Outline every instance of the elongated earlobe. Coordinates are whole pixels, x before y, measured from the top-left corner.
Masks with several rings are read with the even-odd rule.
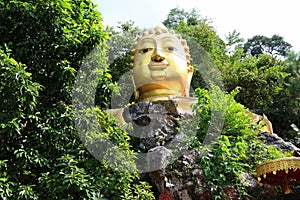
[[[188,77],[185,95],[188,97],[189,95],[191,82],[194,70],[193,65],[192,67],[189,63],[187,67]]]

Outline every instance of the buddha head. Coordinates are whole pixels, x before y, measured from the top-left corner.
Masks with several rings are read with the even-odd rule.
[[[154,29],[144,33],[138,39],[134,49],[132,51],[132,70],[133,82],[136,89],[136,98],[139,97],[142,101],[151,100],[149,101],[172,99],[172,97],[188,97],[193,72],[193,68],[190,64],[190,58],[189,49],[185,40],[181,36],[173,31],[169,31],[164,25],[157,25]]]

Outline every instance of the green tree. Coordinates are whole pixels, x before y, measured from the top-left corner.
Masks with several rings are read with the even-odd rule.
[[[32,190],[33,184],[27,181],[28,185],[23,185],[23,181],[16,182],[22,178],[30,179],[32,175],[29,169],[26,169],[29,163],[35,163],[43,166],[46,161],[40,154],[28,145],[24,146],[27,140],[38,139],[39,135],[27,135],[21,134],[25,131],[29,131],[31,126],[39,121],[40,116],[36,108],[38,101],[39,90],[43,87],[39,84],[32,81],[31,73],[27,72],[25,65],[17,62],[17,61],[10,57],[10,53],[8,49],[0,49],[0,63],[1,71],[0,75],[1,85],[0,90],[2,103],[0,107],[0,122],[1,120],[0,139],[1,144],[0,147],[1,152],[0,159],[0,175],[1,179],[0,186],[0,197],[7,199],[13,197],[13,193],[20,193],[20,196],[24,198],[36,198],[36,194],[34,194]],[[23,171],[18,171],[20,167]],[[27,159],[21,158],[26,157]]]
[[[178,7],[171,9],[168,15],[166,20],[164,20],[163,24],[168,27],[172,27],[173,28],[180,24],[184,23],[188,25],[195,25],[199,24],[200,20],[199,22],[200,17],[199,12],[195,9],[193,9],[189,11],[185,11],[184,9],[181,9]]]
[[[282,37],[278,35],[274,35],[270,38],[261,35],[257,35],[253,37],[247,40],[247,41],[244,45],[244,52],[249,53],[253,56],[257,56],[260,54],[271,54],[275,55],[286,56],[288,52],[291,48],[292,47],[288,42],[284,41],[283,37]]]
[[[263,113],[268,114],[272,112],[274,102],[276,102],[278,95],[283,90],[284,86],[284,79],[288,74],[284,72],[284,63],[274,57],[269,55],[264,55],[262,54],[257,57],[247,56],[243,59],[235,60],[223,71],[224,73],[226,69],[225,82],[227,90],[231,91],[237,87],[240,87],[240,92],[236,95],[236,100],[255,112],[261,114]]]
[[[117,171],[100,162],[89,153],[80,139],[75,128],[72,104],[72,94],[75,77],[84,59],[98,46],[100,53],[94,62],[98,62],[103,66],[106,60],[105,55],[106,42],[108,35],[103,30],[100,13],[96,9],[95,5],[89,0],[64,1],[60,0],[50,1],[23,1],[13,0],[0,2],[0,79],[1,83],[0,134],[0,198],[5,199],[99,199],[103,197],[111,199],[135,199],[139,196],[144,196],[146,200],[153,198],[148,185],[144,183],[132,184],[138,177],[138,173]],[[103,128],[103,137],[107,137],[124,147],[125,151],[130,153],[127,134],[119,128],[111,117],[95,108],[98,122]],[[101,90],[98,94],[105,100],[105,96],[114,88],[108,70],[102,69],[100,78]],[[90,133],[95,134],[98,138],[100,133]]]
[[[291,52],[286,52],[280,56],[285,55],[285,59],[272,54],[275,50],[270,47],[267,54],[264,49],[261,49],[262,53],[252,56],[248,54],[244,54],[244,46],[239,44],[231,53],[225,65],[221,69],[223,74],[226,87],[229,92],[236,87],[240,87],[240,93],[236,95],[236,100],[252,110],[254,112],[260,114],[265,113],[273,124],[274,131],[287,140],[299,145],[296,132],[292,129],[291,124],[299,125],[298,124],[299,97],[299,79],[298,74],[299,58],[298,54]]]
[[[298,146],[300,146],[298,133],[290,125],[294,124],[298,127],[300,127],[300,115],[299,117],[300,109],[300,70],[299,53],[292,52],[288,53],[284,62],[285,67],[284,71],[288,74],[284,81],[284,88],[282,92],[278,96],[276,100],[273,112],[272,118],[274,122],[273,125],[277,129],[279,134],[287,140],[292,142]]]
[[[109,64],[108,68],[111,75],[111,79],[114,84],[118,84],[118,88],[121,90],[114,90],[114,92],[110,91],[110,95],[105,95],[111,97],[105,101],[101,98],[96,98],[96,104],[100,106],[104,102],[111,102],[111,98],[115,99],[124,99],[124,95],[122,98],[119,97],[125,93],[132,94],[131,98],[126,99],[126,101],[115,104],[114,100],[112,105],[108,105],[114,108],[119,107],[123,107],[130,102],[134,100],[132,82],[130,74],[131,64],[131,51],[133,48],[138,36],[142,33],[139,27],[135,26],[134,22],[132,20],[123,23],[119,23],[117,27],[107,27],[106,32],[110,35],[110,39],[108,41],[109,48],[108,53],[108,64]],[[97,97],[102,96],[97,94]],[[97,91],[102,91],[101,89]]]
[[[287,132],[286,125],[282,120],[287,119],[289,114],[285,111],[288,106],[287,100],[288,96],[287,94],[290,89],[287,88],[288,83],[287,82],[289,76],[290,78],[290,73],[287,69],[287,65],[285,60],[272,54],[258,54],[254,56],[250,54],[245,54],[241,38],[240,40],[236,34],[228,37],[229,40],[228,45],[234,46],[234,48],[227,46],[228,51],[227,56],[221,57],[225,59],[216,62],[223,65],[218,65],[220,70],[222,71],[224,83],[227,91],[231,91],[238,87],[240,88],[240,92],[235,97],[237,101],[241,103],[254,112],[258,114],[266,114],[272,123],[273,123],[274,131],[281,136],[286,138]]]
[[[177,8],[175,8],[170,11],[166,20],[164,20],[163,24],[170,29],[172,29],[176,32],[182,34],[184,38],[188,40],[192,40],[207,51],[207,52],[211,53],[213,48],[220,48],[224,47],[224,43],[216,33],[216,31],[212,25],[211,26],[211,21],[207,18],[201,18],[200,14],[197,10],[193,9],[191,11],[187,11]]]
[[[108,27],[106,32],[109,32],[110,38],[108,42],[109,46],[109,53],[108,51],[109,59],[109,68],[111,72],[113,81],[118,81],[120,77],[131,69],[130,62],[131,64],[131,51],[134,47],[137,38],[141,33],[141,31],[139,27],[135,26],[134,22],[132,21],[126,21],[128,22],[120,23],[116,28],[112,27]]]

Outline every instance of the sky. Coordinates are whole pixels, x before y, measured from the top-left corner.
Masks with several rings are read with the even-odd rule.
[[[214,26],[217,33],[224,40],[227,35],[235,30],[240,33],[240,36],[246,40],[256,35],[263,35],[269,37],[275,34],[282,36],[284,40],[293,46],[292,50],[300,53],[300,24],[298,20],[300,20],[300,0],[93,0],[98,5],[98,9],[102,14],[104,25],[115,26],[120,22],[124,22],[132,19],[139,28],[153,28],[166,19],[170,10],[177,7],[182,8],[188,11],[193,8],[197,9],[202,17],[206,17],[212,20],[212,25]]]

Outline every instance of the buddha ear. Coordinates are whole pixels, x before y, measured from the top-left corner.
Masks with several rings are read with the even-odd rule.
[[[192,67],[189,63],[187,67],[188,69],[187,68],[188,74],[188,84],[190,85],[194,70],[193,65]]]
[[[187,67],[188,73],[189,73],[193,74],[194,70],[193,66],[189,63],[187,63]]]
[[[194,69],[188,62],[187,69],[187,73],[188,71],[187,75],[188,75],[187,77],[188,81],[187,79],[187,84],[185,90],[185,94],[183,95],[188,97],[189,95],[190,86],[194,70]]]

